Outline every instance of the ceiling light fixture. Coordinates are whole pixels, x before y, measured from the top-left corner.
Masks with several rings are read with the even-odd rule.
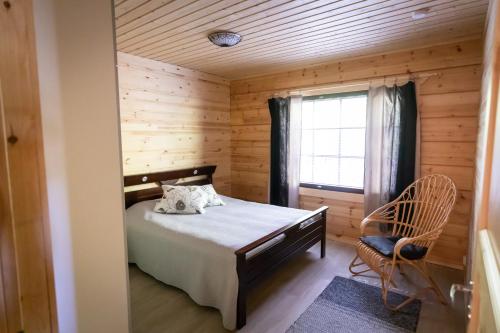
[[[208,39],[214,44],[220,47],[229,47],[233,46],[237,44],[241,41],[241,36],[238,34],[233,32],[225,31],[220,31],[216,32],[213,32],[208,35]]]
[[[412,14],[412,18],[415,20],[417,20],[422,19],[427,17],[430,10],[430,8],[429,7],[425,7],[414,11]]]

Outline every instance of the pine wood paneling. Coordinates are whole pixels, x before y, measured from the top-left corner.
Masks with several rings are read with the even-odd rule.
[[[0,332],[38,332],[42,333],[57,332],[58,328],[57,319],[51,241],[43,144],[35,33],[32,1],[4,1],[0,11],[0,33],[2,40],[0,44],[0,247],[0,290]]]
[[[433,46],[423,48],[351,59],[292,71],[240,80],[231,81],[231,91],[233,95],[240,94],[276,91],[308,87],[335,82],[343,82],[364,79],[368,80],[375,77],[398,75],[409,72],[429,72],[436,71],[440,69],[472,65],[476,66],[481,63],[481,54],[482,46],[478,39],[464,42]]]
[[[230,194],[230,144],[231,136],[229,104],[229,81],[216,76],[118,52],[118,67],[120,98],[123,162],[124,175],[182,168],[211,164],[217,165],[217,170],[214,176],[214,184],[219,192]],[[126,0],[122,6],[131,2]]]
[[[360,223],[363,217],[363,195],[339,192],[323,191],[315,189],[300,188],[300,207],[304,209],[313,210],[324,205],[329,206],[327,217],[327,236],[332,239],[343,237],[354,238],[359,237]]]
[[[427,142],[431,141],[438,142],[474,142],[477,135],[477,120],[475,117],[467,118],[450,118],[431,119],[425,118],[421,118],[421,137],[422,141]]]
[[[433,251],[432,260],[458,266],[463,266],[463,259],[467,254],[469,226],[471,221],[472,192],[474,188],[474,160],[477,137],[481,71],[479,66],[468,66],[446,71],[448,75],[442,75],[431,77],[419,85],[419,110],[421,117],[421,174],[441,173],[447,175],[455,181],[458,191],[457,202],[451,215],[448,224]]]
[[[481,75],[482,47],[480,39],[349,60],[305,69],[239,80],[231,81],[231,143],[232,166],[231,175],[233,196],[266,203],[268,195],[270,118],[266,100],[274,95],[286,96],[294,90],[328,84],[374,79],[385,76],[400,75],[411,72],[416,74],[418,108],[421,116],[421,175],[437,172],[447,174],[455,181],[459,190],[457,202],[447,227],[433,252],[433,261],[456,267],[463,267],[463,256],[467,253],[468,239],[468,229],[471,217],[472,192],[474,188],[474,161],[477,133]],[[363,196],[308,189],[301,189],[301,208],[313,209],[325,204],[329,206],[327,232],[330,238],[351,241],[359,236],[359,224],[363,214]]]
[[[466,167],[474,167],[474,158],[476,146],[474,142],[448,142],[444,141],[438,142],[426,141],[421,143],[421,163],[424,165],[442,165]]]
[[[496,0],[491,0],[488,12],[487,25],[485,31],[484,56],[484,71],[482,81],[477,152],[475,178],[476,187],[474,192],[473,215],[473,221],[470,234],[471,243],[469,247],[469,264],[465,281],[473,283],[472,294],[469,298],[470,319],[468,323],[467,332],[495,332],[500,330],[499,287],[500,252],[500,244],[500,133],[499,93],[500,81],[500,3]]]
[[[284,71],[356,56],[385,52],[389,50],[411,48],[415,45],[431,45],[474,38],[478,38],[482,34],[488,0],[370,0],[362,1],[340,0],[305,0],[299,1],[277,0],[206,0],[202,1],[188,0],[182,1],[146,0],[115,0],[117,46],[119,51],[220,75],[233,79]],[[230,30],[241,34],[243,38],[241,43],[231,48],[220,48],[213,45],[207,40],[207,33],[218,30]],[[415,10],[429,8],[428,16],[415,21],[411,16]]]
[[[490,200],[495,198],[495,192],[490,192],[496,190],[498,186],[492,182],[492,177],[498,173],[492,169],[494,163],[495,145],[495,141],[498,141],[498,125],[499,123],[498,110],[500,79],[500,55],[499,51],[500,43],[500,7],[498,1],[490,1],[490,7],[488,11],[488,16],[487,27],[485,35],[483,64],[484,68],[482,78],[477,151],[476,158],[476,163],[475,182],[477,185],[475,191],[473,232],[471,234],[472,241],[475,241],[477,231],[486,228],[490,228],[488,224],[492,222],[487,215],[492,211],[489,206],[493,201]],[[473,243],[470,249],[471,255],[475,250],[475,246]],[[469,278],[472,272],[468,272]]]

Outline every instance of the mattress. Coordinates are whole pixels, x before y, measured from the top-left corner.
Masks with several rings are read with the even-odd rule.
[[[182,215],[160,214],[153,211],[155,200],[140,202],[128,208],[126,214],[128,255],[130,263],[134,263],[144,272],[167,284],[184,290],[199,305],[215,307],[221,312],[224,327],[231,330],[236,328],[236,306],[238,290],[238,281],[234,251],[310,213],[309,211],[262,204],[221,196],[226,206],[207,207],[205,214]],[[254,256],[260,249],[251,252]]]

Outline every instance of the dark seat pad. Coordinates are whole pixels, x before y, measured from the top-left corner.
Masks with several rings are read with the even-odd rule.
[[[396,242],[403,238],[399,236],[365,236],[360,238],[361,242],[372,248],[383,255],[392,258],[394,254],[394,249]],[[423,258],[427,252],[427,247],[424,247],[412,244],[407,244],[402,248],[400,252],[401,256],[409,260],[415,260]]]

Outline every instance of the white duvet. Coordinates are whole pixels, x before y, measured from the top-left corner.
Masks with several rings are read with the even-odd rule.
[[[249,202],[222,196],[226,206],[207,207],[205,214],[184,215],[162,214],[153,212],[155,200],[139,202],[127,209],[126,215],[129,263],[136,263],[140,269],[167,284],[184,290],[198,304],[217,308],[221,312],[224,327],[231,330],[236,328],[236,307],[238,288],[238,279],[236,269],[236,250],[309,213],[309,211]]]

